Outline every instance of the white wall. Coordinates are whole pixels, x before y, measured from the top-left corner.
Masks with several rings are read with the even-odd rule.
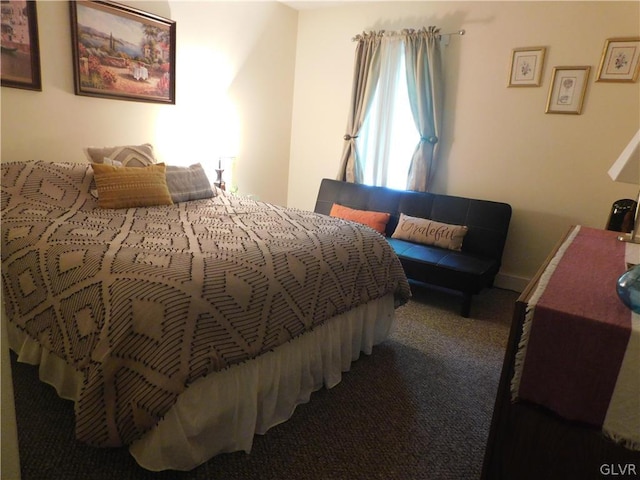
[[[122,3],[176,21],[177,35],[176,60],[176,105],[163,105],[74,95],[69,12],[68,1],[37,1],[43,91],[39,92],[2,87],[2,162],[38,159],[53,161],[85,161],[82,147],[152,143],[160,160],[168,163],[186,165],[201,161],[214,181],[215,175],[211,167],[220,155],[237,154],[236,177],[240,191],[274,203],[286,204],[297,16],[295,10],[276,2],[131,1]]]
[[[515,208],[499,284],[518,289],[530,279],[567,228],[574,223],[603,229],[613,200],[637,197],[638,187],[612,182],[606,172],[640,125],[640,83],[594,83],[606,38],[640,35],[640,2],[455,2],[361,2],[300,11],[296,66],[288,205],[312,210],[321,177],[335,178],[340,163],[350,95],[355,46],[351,40],[355,34],[368,29],[393,29],[437,25],[446,33],[466,29],[465,37],[453,36],[445,52],[447,76],[446,116],[441,161],[435,188],[437,192],[508,202]],[[592,66],[582,115],[544,114],[553,66]],[[542,45],[548,47],[541,88],[506,88],[512,48]]]

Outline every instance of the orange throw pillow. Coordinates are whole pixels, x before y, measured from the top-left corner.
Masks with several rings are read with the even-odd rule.
[[[383,235],[385,234],[385,229],[390,217],[389,213],[353,209],[337,204],[333,204],[330,212],[330,216],[359,223],[368,226]]]

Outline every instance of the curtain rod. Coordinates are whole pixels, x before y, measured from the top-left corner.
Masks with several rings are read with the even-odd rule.
[[[455,32],[452,32],[440,34],[441,36],[448,35],[458,35],[462,36],[465,35],[466,31],[465,29],[461,29]]]
[[[408,31],[416,31],[412,29],[405,29],[400,31],[394,31],[388,32],[384,30],[381,30],[377,32],[373,31],[367,32],[363,32],[365,35],[370,33],[392,35],[401,35]],[[457,35],[462,36],[466,34],[466,29],[461,29],[455,32],[441,33],[437,34],[441,37],[449,37],[452,35]],[[352,41],[357,41],[362,38],[362,34],[358,34],[352,38]]]

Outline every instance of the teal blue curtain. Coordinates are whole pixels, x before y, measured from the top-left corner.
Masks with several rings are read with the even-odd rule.
[[[340,170],[336,179],[351,182],[362,183],[362,174],[358,166],[357,158],[356,139],[371,103],[380,69],[379,54],[382,32],[371,32],[358,35],[353,39],[357,42],[356,50],[351,102],[346,133],[343,138],[345,142]]]
[[[421,138],[415,149],[411,162],[407,182],[407,190],[427,191],[431,188],[436,167],[442,126],[443,92],[442,67],[439,29],[432,26],[416,31],[407,29],[403,32],[406,36],[405,47],[406,69],[407,83],[412,114]]]

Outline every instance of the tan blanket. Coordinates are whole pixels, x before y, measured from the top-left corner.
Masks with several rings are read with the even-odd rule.
[[[296,337],[340,313],[393,291],[399,306],[411,295],[402,267],[384,238],[370,229],[322,215],[226,195],[168,206],[117,210],[99,209],[90,192],[93,171],[88,164],[30,162],[2,164],[2,276],[7,320],[82,373],[84,382],[76,408],[76,435],[79,440],[96,446],[115,446],[131,443],[158,422],[190,383],[207,374],[253,358]]]

